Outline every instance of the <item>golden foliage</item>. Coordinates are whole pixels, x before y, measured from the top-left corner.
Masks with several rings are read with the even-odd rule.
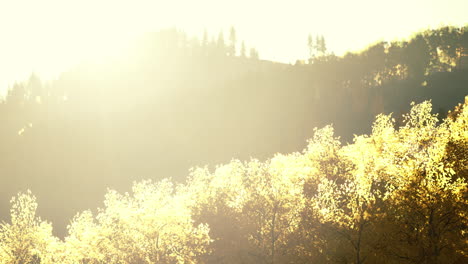
[[[300,263],[365,263],[462,263],[468,260],[467,240],[468,236],[468,107],[458,107],[455,114],[440,123],[435,115],[431,114],[431,102],[414,105],[398,129],[391,115],[377,115],[371,135],[356,136],[353,143],[343,147],[330,126],[316,131],[303,152],[286,155],[278,154],[266,161],[252,160],[243,162],[234,160],[211,171],[206,168],[192,169],[186,183],[176,186],[168,179],[157,182],[145,181],[134,183],[131,194],[109,190],[105,197],[104,206],[95,215],[89,210],[75,215],[68,228],[69,234],[63,242],[53,236],[51,225],[36,216],[37,203],[31,192],[21,193],[12,199],[11,222],[0,225],[0,263]]]

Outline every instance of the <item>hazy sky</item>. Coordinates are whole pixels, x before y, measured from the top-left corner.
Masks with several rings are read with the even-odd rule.
[[[329,49],[340,55],[347,50],[358,50],[375,41],[385,39],[405,38],[415,31],[443,25],[464,25],[468,23],[468,0],[462,0],[319,0],[302,1],[298,0],[279,1],[269,0],[117,0],[0,0],[0,91],[4,91],[8,85],[17,80],[24,80],[33,70],[43,78],[54,78],[58,73],[85,58],[92,58],[99,54],[115,50],[128,39],[149,31],[154,31],[160,28],[176,26],[190,34],[201,36],[204,29],[216,36],[222,28],[226,30],[232,25],[237,29],[238,38],[246,41],[247,46],[254,46],[259,50],[260,58],[285,62],[293,62],[297,59],[305,59],[307,52],[307,34],[323,34],[327,40]]]

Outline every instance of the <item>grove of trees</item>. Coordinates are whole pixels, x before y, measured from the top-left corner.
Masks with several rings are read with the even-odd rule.
[[[403,113],[410,111],[410,101],[421,102],[432,98],[433,110],[442,120],[447,110],[467,96],[468,71],[466,59],[468,28],[444,27],[417,33],[407,40],[376,43],[361,51],[337,57],[328,52],[325,37],[310,36],[312,61],[294,65],[265,61],[248,42],[243,42],[234,28],[224,32],[206,32],[200,39],[192,37],[177,29],[168,29],[142,36],[127,52],[102,62],[85,62],[63,73],[55,80],[45,82],[35,73],[28,79],[13,85],[0,103],[0,174],[2,178],[0,197],[0,220],[8,220],[9,200],[21,190],[32,189],[41,205],[36,213],[54,223],[53,235],[62,238],[68,234],[67,225],[75,213],[102,206],[101,201],[108,187],[120,193],[130,192],[132,183],[148,179],[158,182],[164,177],[171,177],[175,185],[186,181],[187,169],[205,165],[212,171],[214,164],[227,164],[232,158],[244,161],[255,156],[262,164],[276,153],[293,153],[301,150],[305,141],[313,134],[314,128],[333,124],[334,134],[341,143],[353,142],[353,134],[370,134],[374,117],[381,113],[394,113],[396,128],[404,125]],[[268,243],[261,237],[255,238],[258,247],[265,247],[264,253],[255,253],[258,257],[266,255],[270,246],[281,249],[286,230]],[[297,223],[274,217],[277,227],[288,230]],[[275,204],[273,198],[258,198],[258,202]],[[253,211],[250,218],[267,213]],[[208,223],[211,231],[216,229],[215,223]],[[283,253],[274,252],[275,260]],[[287,210],[303,210],[296,206]],[[264,171],[265,164],[257,170]],[[253,208],[255,199],[251,196]]]
[[[11,220],[0,225],[0,263],[259,263],[465,263],[468,259],[468,118],[468,96],[464,104],[457,106],[442,122],[431,111],[431,101],[413,105],[410,112],[404,115],[401,126],[396,125],[394,116],[381,114],[376,117],[369,135],[355,136],[352,144],[343,145],[335,135],[332,125],[316,130],[303,151],[289,154],[278,154],[264,161],[253,159],[246,161],[233,160],[212,170],[202,167],[192,169],[186,182],[177,184],[169,179],[157,181],[145,180],[134,183],[131,192],[122,193],[109,189],[105,197],[103,206],[96,211],[87,210],[77,214],[68,224],[68,234],[63,241],[52,235],[52,225],[37,216],[38,201],[30,191],[16,195],[11,201]]]

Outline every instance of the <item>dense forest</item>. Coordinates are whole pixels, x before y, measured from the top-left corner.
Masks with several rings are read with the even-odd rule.
[[[417,33],[408,40],[374,43],[362,51],[339,56],[328,53],[324,37],[310,37],[305,43],[310,49],[310,59],[291,65],[261,60],[261,54],[237,40],[235,30],[212,37],[206,32],[201,39],[193,38],[176,29],[169,29],[143,36],[122,55],[80,64],[53,81],[44,82],[34,73],[28,80],[14,84],[0,104],[0,173],[4,175],[0,195],[0,215],[6,222],[10,198],[22,191],[12,202],[12,220],[1,227],[2,259],[17,258],[19,264],[40,260],[79,263],[151,263],[155,260],[197,262],[292,262],[372,262],[382,256],[389,256],[388,261],[457,261],[466,259],[466,215],[462,213],[436,224],[450,226],[450,231],[425,230],[427,210],[420,206],[419,190],[454,190],[434,192],[434,211],[441,204],[452,206],[455,215],[466,209],[466,118],[456,115],[442,122],[448,110],[463,100],[468,93],[468,28],[444,27]],[[37,213],[54,223],[53,235],[66,236],[65,243],[52,236],[51,225],[34,216],[37,204],[28,189],[32,190],[41,204]],[[458,179],[429,183],[437,163],[443,177]],[[372,125],[375,115],[392,113],[395,121],[382,129],[383,115]],[[432,114],[439,113],[437,121],[428,111],[427,102],[409,109],[412,101],[420,102],[432,99]],[[406,223],[408,229],[401,234],[387,234],[393,225]],[[255,194],[249,189],[264,184],[264,193]],[[284,191],[292,196],[278,201],[274,197]],[[189,168],[206,165],[206,169],[194,169],[186,182]],[[120,244],[135,247],[125,252],[118,248]],[[394,246],[405,240],[413,247]],[[307,149],[299,154],[305,143],[312,136]],[[119,194],[129,191],[134,181],[133,195]],[[277,152],[294,154],[271,157]],[[155,221],[149,229],[145,221]],[[108,187],[107,193],[104,204],[100,203]],[[215,164],[228,164],[215,170]],[[151,210],[167,212],[152,215]],[[315,126],[325,128],[314,133]],[[371,134],[354,138],[354,134]],[[84,210],[103,207],[94,212]],[[396,201],[405,196],[409,201]]]

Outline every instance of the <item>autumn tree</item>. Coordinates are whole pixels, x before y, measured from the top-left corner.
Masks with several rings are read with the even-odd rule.
[[[100,209],[94,220],[91,213],[86,211],[76,216],[74,220],[69,227],[70,235],[66,239],[66,248],[71,252],[70,256],[76,261],[89,261],[96,263],[193,263],[199,255],[206,254],[206,247],[210,242],[208,225],[202,224],[194,225],[191,215],[191,210],[187,207],[189,203],[181,196],[176,193],[172,183],[166,179],[157,183],[146,181],[133,184],[133,196],[127,193],[122,195],[114,191],[108,191],[104,203],[106,208]]]
[[[20,193],[11,199],[11,222],[7,223],[3,222],[0,226],[0,263],[4,264],[17,263],[56,263],[61,261],[61,249],[62,245],[58,239],[52,235],[52,228],[51,224],[41,220],[36,214],[37,206],[36,199],[29,190],[25,193]]]

